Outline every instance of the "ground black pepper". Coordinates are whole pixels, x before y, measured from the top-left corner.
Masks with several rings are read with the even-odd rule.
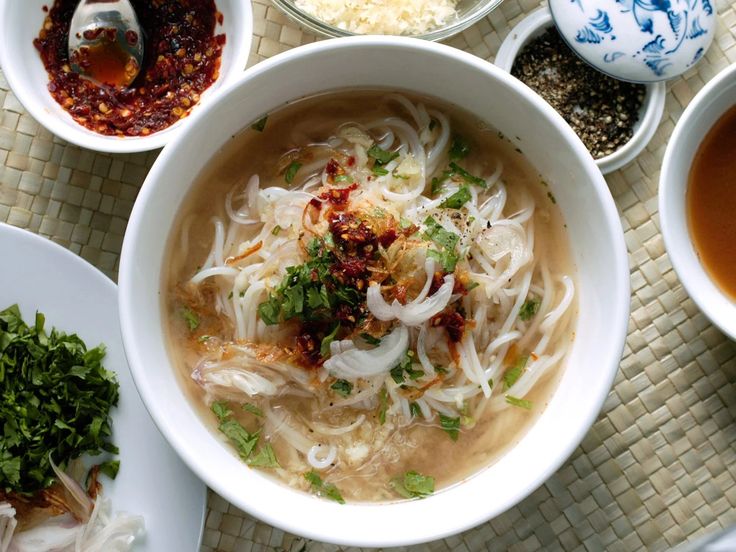
[[[638,120],[646,89],[644,85],[625,82],[610,77],[594,69],[578,57],[565,43],[556,29],[552,27],[526,45],[516,58],[512,68],[512,74],[533,89],[560,113],[582,140],[595,159],[610,155],[627,142],[633,136],[633,128]]]

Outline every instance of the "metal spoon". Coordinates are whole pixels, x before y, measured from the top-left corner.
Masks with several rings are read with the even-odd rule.
[[[76,8],[71,21],[68,44],[68,52],[72,70],[78,73],[83,77],[99,83],[119,87],[126,87],[134,81],[140,70],[143,60],[143,38],[140,25],[130,0],[81,0]]]

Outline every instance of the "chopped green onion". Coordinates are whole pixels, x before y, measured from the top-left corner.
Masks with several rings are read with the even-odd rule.
[[[334,340],[340,327],[340,324],[337,324],[330,334],[329,334],[322,340],[320,350],[320,354],[325,360],[331,356],[330,349],[330,345]]]
[[[529,410],[532,410],[533,404],[531,401],[514,397],[507,394],[505,398],[508,404]]]
[[[439,414],[440,421],[442,429],[447,432],[450,437],[453,441],[457,441],[458,437],[459,437],[460,419],[459,417],[455,418]]]
[[[285,181],[290,184],[292,183],[298,171],[302,166],[300,162],[293,161],[287,168],[284,174]]]
[[[251,125],[251,128],[259,132],[262,132],[265,128],[267,122],[268,116],[266,115]]]
[[[458,191],[451,195],[443,201],[440,205],[441,208],[459,209],[472,198],[470,191],[467,185],[463,185]]]
[[[526,355],[519,357],[511,368],[510,368],[505,372],[503,377],[504,385],[504,390],[510,389],[516,382],[522,374],[530,357]]]
[[[333,383],[331,387],[335,392],[344,397],[348,397],[351,393],[353,388],[353,383],[343,379],[339,379]]]

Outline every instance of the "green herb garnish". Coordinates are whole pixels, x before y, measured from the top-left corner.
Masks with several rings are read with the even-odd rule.
[[[412,417],[417,417],[421,416],[421,410],[418,404],[417,403],[412,401],[409,404],[410,413]]]
[[[244,403],[241,408],[245,411],[249,412],[259,417],[263,417],[264,415],[261,409],[254,405],[250,403]]]
[[[372,345],[378,345],[381,343],[381,339],[364,332],[360,334],[360,337],[369,344]]]
[[[393,478],[389,483],[392,488],[400,495],[405,498],[423,498],[430,495],[434,492],[434,486],[435,482],[433,477],[429,476],[425,476],[413,470],[407,472],[401,477]]]
[[[459,135],[454,135],[449,152],[449,156],[450,160],[455,161],[460,160],[466,157],[470,152],[470,147],[463,137]]]
[[[226,401],[217,401],[213,402],[210,408],[217,418],[219,422],[225,421],[232,413]]]
[[[326,246],[326,241],[315,237],[306,247],[310,260],[301,265],[289,267],[281,283],[258,308],[260,318],[267,324],[271,325],[294,318],[306,321],[330,322],[334,320],[333,313],[338,306],[343,304],[352,307],[363,301],[363,295],[355,289],[342,284],[336,280],[330,272],[330,267],[336,260],[335,256]]]
[[[304,474],[304,478],[310,483],[312,491],[319,496],[335,501],[341,504],[346,504],[338,488],[333,484],[324,482],[319,475],[313,470],[312,470]]]
[[[454,175],[460,176],[466,183],[476,185],[482,188],[486,188],[486,183],[484,179],[475,176],[469,173],[461,167],[454,162],[451,162],[449,166],[454,173]]]
[[[428,250],[427,253],[430,257],[437,259],[442,265],[444,270],[449,273],[454,271],[459,258],[456,251],[456,246],[459,241],[459,236],[444,229],[432,216],[426,218],[424,222],[427,229],[422,237],[433,242],[443,249],[439,251],[435,250]]]
[[[265,128],[268,118],[268,116],[266,115],[251,125],[251,128],[259,132],[262,132]]]
[[[276,468],[280,467],[274,452],[270,443],[266,443],[258,452],[258,453],[250,457],[247,461],[248,465],[252,467],[271,468]]]
[[[50,463],[52,458],[63,470],[71,460],[86,454],[97,455],[104,451],[116,454],[118,450],[110,440],[112,432],[109,410],[118,403],[119,388],[116,376],[101,365],[105,350],[104,344],[90,350],[76,334],[67,335],[52,328],[50,335],[44,332],[45,317],[37,312],[34,326],[28,326],[22,319],[18,306],[14,305],[0,312],[0,418],[3,430],[0,440],[0,493],[14,493],[29,496],[52,485],[56,478]],[[112,464],[101,469],[112,474]]]
[[[276,225],[273,229],[271,233],[272,235],[277,236],[281,232],[282,228],[280,225]]]
[[[341,396],[346,397],[350,395],[352,391],[353,387],[352,383],[346,380],[339,379],[331,385],[331,389],[332,389]]]
[[[533,404],[531,401],[514,397],[506,394],[505,398],[507,403],[524,409],[531,410],[533,406]]]
[[[367,152],[367,155],[372,158],[380,165],[386,165],[391,161],[399,156],[399,152],[392,152],[385,150],[381,148],[376,144],[375,144],[369,148]]]
[[[339,174],[341,175],[336,175],[333,180],[336,183],[351,183],[353,182],[353,178],[349,175],[345,174]]]
[[[371,170],[374,175],[379,176],[384,176],[389,174],[389,171],[379,165],[375,164],[374,165]]]
[[[524,321],[527,321],[534,317],[538,311],[541,301],[536,298],[526,300],[522,305],[519,312],[519,318]]]
[[[458,191],[451,195],[443,201],[440,205],[441,208],[446,208],[459,209],[467,202],[472,198],[468,185],[462,185]]]
[[[116,478],[120,468],[120,460],[114,460],[112,461],[105,461],[98,465],[99,472],[104,474],[108,476],[109,478],[114,480]]]
[[[510,389],[516,382],[522,374],[525,369],[529,359],[529,355],[523,355],[518,358],[512,367],[505,372],[503,377],[504,385],[504,390]]]
[[[190,332],[194,332],[198,328],[200,324],[200,320],[198,316],[194,311],[187,307],[181,307],[180,313],[189,328]]]
[[[388,394],[385,386],[384,385],[379,393],[379,422],[381,425],[385,424],[388,404]]]
[[[440,422],[442,429],[447,432],[450,437],[453,441],[457,441],[459,436],[460,422],[460,417],[455,418],[446,416],[442,414],[439,414]]]
[[[321,343],[320,352],[321,356],[326,359],[331,356],[330,350],[330,346],[336,337],[337,333],[340,328],[340,324],[337,324],[330,334],[324,337]]]
[[[406,373],[410,380],[416,380],[424,375],[424,371],[420,370],[414,370],[412,367],[414,352],[408,350],[397,365],[389,371],[393,380],[398,384],[404,383]]]
[[[292,183],[298,171],[302,166],[302,164],[296,161],[292,161],[285,171],[284,176],[285,181],[290,184]]]

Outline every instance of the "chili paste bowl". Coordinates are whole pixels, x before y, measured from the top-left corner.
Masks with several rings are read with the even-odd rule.
[[[120,260],[119,295],[122,333],[127,357],[142,399],[162,433],[183,459],[212,489],[239,508],[283,530],[317,540],[349,546],[386,547],[430,541],[466,530],[504,512],[535,490],[558,469],[580,443],[601,409],[618,369],[627,330],[629,311],[629,270],[621,223],[604,179],[584,147],[561,117],[534,93],[504,71],[472,55],[444,45],[410,38],[372,36],[341,38],[303,46],[278,55],[249,68],[239,81],[193,115],[189,124],[163,151],[151,170],[131,214]],[[473,475],[424,499],[385,503],[350,503],[342,505],[285,486],[265,473],[247,467],[203,419],[183,388],[168,352],[162,275],[167,264],[169,237],[185,197],[214,154],[267,113],[296,100],[331,90],[379,88],[433,96],[441,101],[460,106],[506,135],[547,182],[567,225],[578,295],[575,337],[555,391],[531,427],[505,455]]]
[[[666,87],[663,82],[645,84],[646,91],[643,103],[639,111],[639,118],[633,129],[633,135],[626,143],[610,154],[595,160],[602,173],[607,174],[623,167],[634,160],[645,148],[655,133],[662,118],[665,104]],[[503,42],[495,59],[495,64],[502,69],[510,73],[517,56],[527,44],[555,25],[550,11],[545,7],[532,13],[520,21],[511,31]]]
[[[34,119],[55,135],[78,146],[97,151],[113,153],[127,153],[151,150],[162,147],[187,125],[189,116],[185,117],[167,128],[144,136],[107,136],[88,129],[76,122],[68,112],[54,99],[49,91],[49,76],[34,45],[34,41],[38,36],[53,0],[0,0],[0,34],[3,38],[3,46],[0,50],[0,66],[13,93]],[[215,34],[226,34],[226,42],[223,46],[219,76],[203,94],[192,110],[192,114],[213,99],[219,91],[239,76],[247,64],[252,36],[252,14],[250,2],[243,2],[239,0],[215,0],[216,7],[223,17],[215,29]]]

